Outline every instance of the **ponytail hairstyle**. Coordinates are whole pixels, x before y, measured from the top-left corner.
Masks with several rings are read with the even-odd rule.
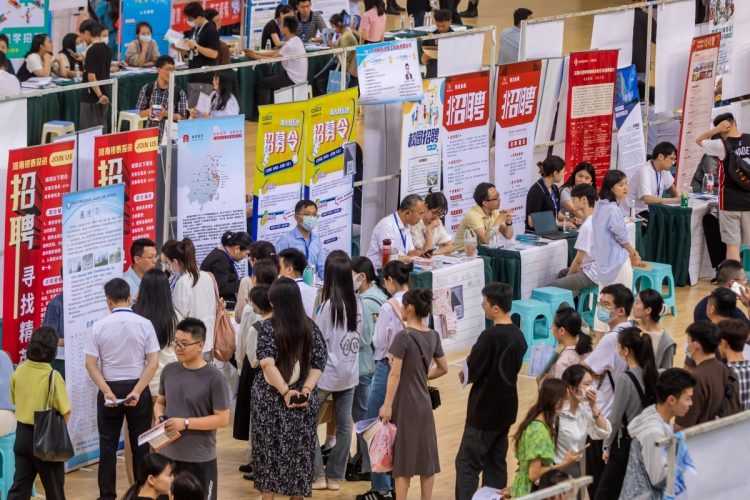
[[[154,452],[147,455],[141,461],[136,472],[136,480],[127,491],[123,497],[123,500],[134,500],[141,497],[139,495],[141,489],[146,485],[149,477],[156,477],[160,475],[169,467],[174,468],[173,462],[165,456],[159,453]]]
[[[251,238],[248,233],[242,231],[238,232],[226,231],[221,238],[221,242],[222,246],[227,247],[239,246],[240,250],[249,250],[252,243],[253,243]]]
[[[196,285],[200,276],[196,258],[195,246],[190,238],[185,238],[180,241],[171,240],[162,247],[161,252],[170,260],[177,260],[183,268],[186,273],[191,275],[193,279],[192,288]]]
[[[573,308],[564,303],[556,312],[553,322],[555,327],[564,329],[567,334],[577,338],[577,342],[575,348],[576,354],[583,355],[592,352],[593,349],[591,337],[582,331],[582,319],[579,313]]]
[[[663,297],[658,291],[651,289],[644,289],[639,292],[638,296],[644,308],[650,308],[651,312],[648,314],[653,322],[657,323],[661,320],[661,316],[665,313],[665,305]]]
[[[546,424],[554,441],[556,441],[557,433],[557,423],[556,415],[558,403],[567,397],[567,391],[568,385],[563,380],[555,378],[551,378],[545,380],[539,389],[538,398],[534,405],[529,409],[525,417],[518,427],[516,434],[512,437],[514,445],[518,450],[520,439],[527,428],[535,419],[537,415],[541,413]]]
[[[432,309],[432,305],[433,295],[431,290],[422,288],[418,288],[407,291],[404,295],[402,302],[404,308],[408,305],[413,306],[417,317],[421,319],[427,317],[430,313]]]
[[[405,263],[398,260],[392,260],[388,262],[383,269],[383,276],[384,280],[390,278],[400,285],[408,285],[411,273],[413,270],[413,263]]]
[[[352,270],[356,273],[361,273],[365,275],[365,279],[370,283],[374,283],[377,287],[387,295],[389,294],[383,285],[382,281],[376,272],[373,264],[371,260],[364,256],[359,256],[352,259]]]
[[[643,378],[647,403],[648,404],[656,403],[657,393],[657,389],[658,371],[656,367],[654,354],[651,337],[647,334],[643,334],[639,327],[628,327],[619,332],[618,337],[618,344],[623,348],[627,348],[633,356],[635,360],[643,371]]]
[[[555,155],[551,155],[546,158],[543,162],[538,162],[537,165],[539,172],[542,177],[547,177],[555,173],[565,169],[565,163],[563,159]]]

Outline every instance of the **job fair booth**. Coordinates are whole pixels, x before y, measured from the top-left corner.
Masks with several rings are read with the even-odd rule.
[[[584,159],[595,166],[599,180],[610,167],[632,174],[646,162],[649,133],[672,130],[680,147],[676,176],[680,190],[687,190],[700,158],[693,139],[709,128],[712,115],[728,106],[742,124],[750,124],[750,115],[740,96],[750,93],[740,74],[747,66],[750,6],[736,4],[732,20],[691,30],[676,28],[694,6],[693,0],[666,0],[570,15],[595,17],[590,50],[563,54],[562,43],[567,17],[532,19],[523,24],[519,63],[495,65],[497,28],[490,26],[437,35],[409,28],[388,33],[385,42],[342,49],[309,46],[306,55],[255,62],[238,55],[226,66],[176,71],[168,84],[185,88],[188,75],[232,68],[236,73],[241,114],[229,117],[182,120],[162,134],[128,118],[141,88],[156,78],[151,71],[122,71],[101,82],[60,81],[48,88],[24,89],[23,95],[0,99],[0,113],[13,118],[0,121],[3,212],[3,347],[17,362],[23,359],[31,331],[41,323],[48,301],[64,292],[66,382],[75,409],[69,427],[77,455],[67,465],[72,470],[98,459],[94,388],[84,368],[83,345],[94,321],[108,314],[101,285],[129,267],[127,250],[134,239],[147,236],[160,244],[171,238],[192,238],[200,261],[216,246],[223,232],[249,230],[253,239],[273,242],[294,227],[294,204],[304,197],[316,201],[320,218],[317,230],[326,252],[341,250],[351,255],[365,254],[376,222],[394,211],[403,196],[442,190],[449,202],[444,227],[454,234],[465,212],[474,205],[473,187],[488,180],[496,184],[504,209],[511,209],[517,235],[524,222],[526,193],[538,178],[536,163],[552,153],[565,157],[568,172]],[[477,256],[456,255],[418,261],[411,285],[431,288],[435,296],[432,321],[448,354],[468,351],[485,324],[480,291],[485,284],[498,281],[511,284],[516,300],[528,299],[537,288],[549,285],[574,258],[575,233],[556,240],[518,238],[479,248]],[[631,241],[646,260],[670,264],[676,285],[696,284],[700,277],[713,276],[700,223],[716,204],[714,193],[696,193],[686,207],[661,207],[644,234],[636,215],[624,209]],[[309,81],[334,57],[341,62],[354,50],[360,86],[348,89],[344,71],[336,90],[315,97],[292,90],[276,104],[258,107],[253,98],[257,80],[277,70],[282,59],[306,58]],[[109,88],[113,110],[107,135],[99,128],[79,130],[77,113],[81,91],[97,84]],[[648,50],[644,74],[632,60],[633,27],[643,11],[649,21],[658,17],[654,72]],[[268,1],[249,6],[256,17],[243,15],[236,48],[254,47],[261,16],[268,16]],[[425,79],[420,57],[426,40],[437,40],[437,77]],[[57,121],[69,123],[70,127],[49,135]],[[256,135],[249,134],[245,121],[257,121]],[[718,77],[724,82],[720,99],[715,100]],[[648,82],[642,96],[637,81]],[[168,123],[175,111],[169,102]]]

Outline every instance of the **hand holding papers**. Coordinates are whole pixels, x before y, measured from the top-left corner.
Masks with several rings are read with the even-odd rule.
[[[180,438],[181,436],[180,432],[168,433],[165,428],[165,422],[162,422],[139,436],[138,441],[138,445],[140,446],[147,442],[154,450],[158,450]]]

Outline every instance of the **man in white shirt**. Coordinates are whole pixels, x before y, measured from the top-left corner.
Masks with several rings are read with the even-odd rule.
[[[140,238],[133,241],[130,248],[131,266],[123,275],[123,279],[127,282],[130,288],[131,299],[133,303],[136,301],[142,277],[148,271],[155,268],[157,259],[156,243],[147,238]]]
[[[599,379],[597,386],[597,405],[604,416],[609,420],[614,400],[614,380],[628,369],[626,362],[619,356],[617,338],[620,331],[633,325],[628,320],[634,301],[633,292],[622,284],[615,284],[604,287],[601,291],[597,308],[597,318],[608,326],[609,331],[602,336],[595,348],[588,356],[583,364],[588,366]],[[589,489],[590,494],[595,491],[604,468],[602,456],[603,452],[603,440],[592,440],[590,453],[586,453],[586,473],[594,476],[594,482]]]
[[[501,32],[500,41],[500,48],[498,64],[507,64],[519,61],[519,52],[521,29],[520,31],[521,22],[532,17],[533,12],[526,8],[518,8],[513,12],[514,22],[514,26],[505,29]]]
[[[4,97],[16,95],[21,92],[20,82],[16,77],[5,70],[8,60],[6,55],[0,50],[0,97]]]
[[[372,262],[376,269],[383,268],[381,256],[384,240],[390,240],[391,256],[397,255],[402,256],[413,256],[421,254],[420,250],[415,249],[410,231],[411,226],[416,225],[422,217],[426,208],[422,197],[413,193],[405,197],[401,202],[397,211],[388,215],[379,221],[374,228],[366,255]]]
[[[286,248],[278,253],[280,268],[280,276],[284,276],[293,279],[299,287],[305,311],[308,317],[312,318],[317,297],[318,291],[316,287],[308,285],[302,278],[304,271],[307,266],[307,261],[304,254],[299,250],[292,248]]]
[[[680,203],[680,194],[677,190],[674,178],[670,172],[677,159],[677,149],[672,143],[663,142],[656,145],[653,152],[653,159],[644,164],[633,178],[629,195],[635,206],[635,212],[644,218],[648,218],[648,206],[652,204],[671,204]],[[671,197],[664,197],[665,193],[669,193]]]
[[[138,446],[138,437],[151,428],[152,412],[152,396],[149,389],[149,384],[157,369],[160,348],[153,325],[150,321],[133,312],[130,308],[130,287],[123,279],[116,278],[105,283],[104,290],[111,314],[95,322],[85,345],[86,368],[93,382],[99,389],[97,397],[97,424],[99,432],[100,461],[98,471],[99,498],[103,500],[115,500],[117,496],[116,481],[116,454],[124,417],[127,421],[128,435],[133,455],[133,470],[138,470],[140,463],[149,452],[149,445]]]
[[[307,82],[308,67],[306,57],[282,62],[283,72],[280,74],[270,75],[259,80],[257,84],[257,102],[259,106],[273,103],[273,91],[286,87]],[[254,59],[275,58],[302,55],[306,53],[303,42],[296,34],[299,23],[296,17],[283,17],[280,27],[280,31],[285,41],[284,45],[278,50],[259,52],[250,50],[246,51],[247,56]]]
[[[594,211],[594,205],[598,197],[596,190],[591,184],[578,184],[571,189],[571,196],[575,209],[581,212],[584,216],[584,222],[580,227],[575,246],[577,253],[565,276],[556,280],[551,286],[567,289],[576,293],[585,288],[596,285],[594,272],[592,264],[591,249],[593,238],[592,216]]]

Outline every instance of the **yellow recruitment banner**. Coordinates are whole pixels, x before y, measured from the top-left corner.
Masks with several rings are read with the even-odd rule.
[[[358,93],[357,89],[349,89],[341,92],[325,95],[309,101],[309,117],[305,132],[306,153],[305,158],[305,194],[307,198],[313,200],[318,207],[319,220],[316,231],[326,255],[331,251],[338,249],[350,253],[351,249],[351,236],[353,189],[353,177],[355,170],[355,150],[345,146],[356,141],[356,118]]]
[[[254,179],[253,219],[252,236],[254,240],[264,240],[275,243],[278,238],[295,226],[294,217],[294,207],[301,195],[303,179],[303,164],[305,160],[305,140],[304,135],[310,102],[298,102],[259,107],[259,112]]]

